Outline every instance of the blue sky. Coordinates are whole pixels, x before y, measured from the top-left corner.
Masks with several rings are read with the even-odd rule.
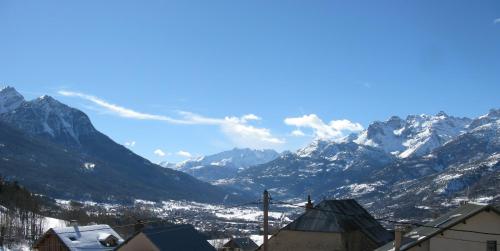
[[[270,147],[278,150],[295,149],[308,143],[315,134],[333,138],[366,126],[374,120],[384,120],[393,115],[434,114],[441,110],[456,116],[478,116],[500,105],[500,1],[185,1],[31,1],[5,0],[0,2],[0,84],[15,86],[27,99],[48,94],[87,113],[97,128],[120,143],[133,142],[132,150],[156,162],[161,160],[178,161],[186,158],[187,152],[193,155],[214,153],[234,147]],[[162,150],[164,157],[153,153],[158,149]],[[297,131],[297,125],[302,125],[301,131]]]

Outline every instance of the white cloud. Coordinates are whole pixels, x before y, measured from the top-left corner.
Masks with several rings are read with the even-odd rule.
[[[238,147],[265,148],[272,148],[285,142],[284,140],[273,136],[270,130],[266,128],[257,127],[250,124],[250,122],[262,119],[254,114],[247,114],[241,117],[229,116],[222,118],[212,118],[185,111],[178,112],[180,118],[174,118],[162,115],[151,114],[139,112],[134,110],[110,103],[100,98],[82,93],[66,91],[58,91],[60,95],[71,97],[78,97],[89,101],[103,109],[103,111],[112,113],[121,117],[143,120],[151,120],[162,121],[173,124],[196,125],[209,125],[218,126],[223,133]]]
[[[500,18],[498,18],[494,20],[494,24],[499,24],[500,22]]]
[[[167,155],[164,151],[160,149],[156,149],[153,153],[158,156],[161,157],[163,157]]]
[[[192,154],[186,151],[181,150],[176,153],[176,154],[181,157],[190,158],[192,157]]]
[[[284,119],[285,124],[299,128],[311,128],[316,138],[338,140],[349,134],[349,133],[363,131],[363,127],[358,123],[354,123],[348,120],[331,120],[328,124],[323,122],[316,114],[311,114],[300,117],[293,117]],[[302,131],[297,129],[291,134],[295,133],[297,137]],[[296,132],[298,130],[299,132]]]
[[[131,142],[127,142],[123,143],[126,145],[124,146],[130,147],[134,147],[136,143],[135,141],[129,141]]]
[[[300,137],[305,136],[305,133],[299,129],[295,129],[297,130],[293,130],[291,133],[292,136]]]
[[[201,124],[218,125],[223,133],[237,146],[241,147],[260,148],[268,148],[283,144],[285,141],[272,135],[271,131],[266,128],[260,128],[249,124],[249,121],[261,119],[257,116],[252,114],[248,114],[241,117],[227,116],[222,119],[205,117],[197,114],[183,111],[184,112],[180,112],[184,119],[191,121],[197,124]]]
[[[240,118],[244,121],[259,120],[261,120],[261,118],[253,114],[248,114],[243,116]]]

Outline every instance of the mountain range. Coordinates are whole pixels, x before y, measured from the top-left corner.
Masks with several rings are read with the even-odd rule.
[[[487,114],[474,119],[453,117],[441,112],[435,115],[411,115],[406,118],[392,117],[385,121],[373,122],[367,129],[356,135],[350,135],[339,141],[317,139],[305,147],[295,152],[285,152],[272,161],[243,169],[234,176],[212,182],[220,186],[258,192],[267,188],[275,199],[303,200],[310,193],[315,199],[328,198],[356,198],[372,211],[382,214],[410,215],[423,217],[465,199],[500,204],[500,174],[500,109],[493,109]]]
[[[238,173],[249,168],[249,167],[261,164],[266,163],[279,157],[279,153],[273,150],[267,149],[261,150],[257,150],[246,148],[235,148],[233,149],[215,154],[187,160],[176,164],[166,162],[160,163],[160,165],[185,172],[201,180],[209,182],[215,182],[218,180],[234,177]]]
[[[4,179],[16,180],[36,193],[41,193],[58,198],[100,201],[130,201],[137,198],[150,200],[181,199],[208,202],[222,202],[234,199],[237,200],[238,194],[233,191],[214,186],[196,179],[182,172],[159,166],[139,156],[95,129],[87,115],[81,111],[63,104],[49,96],[43,96],[27,102],[13,87],[7,87],[0,90],[0,173]]]
[[[310,194],[314,199],[331,198],[355,198],[371,211],[379,215],[390,215],[403,218],[414,217],[426,217],[464,199],[500,204],[500,109],[492,109],[485,115],[475,118],[465,118],[450,116],[443,112],[432,115],[411,115],[404,118],[394,116],[385,121],[377,121],[370,124],[366,130],[339,140],[316,139],[306,146],[294,152],[278,153],[272,150],[235,149],[175,164],[167,163],[154,164],[119,144],[97,130],[85,113],[61,103],[50,96],[44,96],[28,101],[11,86],[0,90],[0,174],[5,179],[16,180],[34,192],[60,198],[101,201],[130,201],[134,199],[160,200],[171,199],[207,202],[247,201],[260,195],[264,189],[269,190],[273,198],[281,200],[300,201]]]

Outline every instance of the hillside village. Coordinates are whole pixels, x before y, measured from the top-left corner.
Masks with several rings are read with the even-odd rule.
[[[253,203],[265,209],[271,206],[283,205],[298,208],[298,213],[288,222],[281,222],[282,228],[269,220],[269,212],[263,211],[259,212],[262,221],[257,223],[258,229],[247,232],[206,232],[210,229],[227,227],[229,225],[200,225],[194,226],[184,221],[186,215],[177,214],[178,218],[157,218],[147,205],[152,206],[147,202],[138,202],[136,210],[124,209],[117,211],[110,206],[107,210],[92,211],[83,204],[71,201],[57,217],[69,219],[80,219],[64,221],[40,216],[49,212],[44,209],[51,208],[56,211],[57,204],[50,204],[16,184],[3,181],[0,191],[0,202],[9,206],[2,208],[0,223],[4,236],[16,237],[0,239],[7,250],[147,250],[209,250],[213,251],[270,250],[378,250],[382,251],[399,250],[498,250],[500,238],[500,211],[492,205],[464,200],[452,207],[446,212],[424,222],[399,221],[389,218],[376,218],[354,199],[329,199],[313,202],[309,196],[306,203],[294,204],[273,199],[265,190],[262,201]],[[199,218],[198,223],[208,223],[207,218]],[[170,208],[179,206],[171,203]]]
[[[268,238],[262,237],[262,244],[258,245],[251,238],[231,236],[220,240],[208,240],[191,225],[181,225],[175,224],[152,226],[150,222],[137,221],[134,225],[134,233],[125,239],[108,225],[97,225],[79,226],[77,222],[73,222],[67,227],[50,228],[33,245],[34,250],[44,251],[55,250],[143,250],[147,251],[154,250],[240,251],[261,250],[351,250],[355,251],[370,250],[386,251],[393,250],[427,250],[431,251],[444,250],[497,250],[500,240],[500,211],[489,205],[464,202],[458,207],[429,222],[422,224],[407,222],[395,222],[385,219],[375,219],[360,205],[354,200],[325,200],[314,206],[310,200],[304,207],[305,212],[284,227],[276,231]],[[384,228],[378,221],[390,221],[395,228],[390,231]],[[265,218],[263,228],[267,230]],[[118,228],[125,226],[114,226]]]

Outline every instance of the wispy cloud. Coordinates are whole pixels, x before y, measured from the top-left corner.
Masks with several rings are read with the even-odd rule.
[[[338,140],[353,132],[358,132],[364,129],[359,123],[355,123],[345,119],[341,120],[331,120],[328,124],[324,122],[315,114],[310,114],[299,117],[291,117],[284,120],[285,124],[292,126],[296,126],[298,129],[292,132],[292,135],[299,136],[303,136],[304,133],[299,129],[302,128],[308,128],[313,130],[314,135],[316,138]]]
[[[128,141],[130,142],[125,142],[124,145],[128,147],[134,147],[136,143],[135,141]]]
[[[493,24],[500,24],[500,18],[496,18],[493,22],[495,23]]]
[[[62,90],[57,93],[64,96],[81,98],[91,102],[105,111],[116,115],[122,117],[141,120],[153,120],[166,122],[171,124],[196,125],[209,125],[218,126],[223,133],[238,147],[264,148],[273,147],[285,143],[284,139],[277,138],[272,134],[270,129],[255,126],[250,124],[252,121],[261,120],[261,118],[254,114],[247,114],[240,117],[232,116],[227,116],[223,118],[215,118],[207,117],[197,114],[191,112],[183,111],[178,112],[180,118],[173,118],[168,116],[139,112],[119,105],[113,104],[105,100],[92,95],[77,92],[65,91]]]
[[[84,93],[65,91],[59,91],[58,94],[69,97],[78,97],[89,101],[97,105],[102,108],[103,108],[107,111],[122,117],[143,120],[155,120],[162,121],[179,124],[184,124],[188,122],[179,120],[168,117],[167,116],[150,114],[138,112],[121,106],[110,103],[104,100],[94,96],[85,94]]]
[[[175,154],[179,156],[181,157],[190,158],[193,156],[190,152],[189,152],[182,150],[179,151]]]
[[[160,149],[156,149],[153,153],[158,156],[161,157],[163,157],[167,155],[168,154],[164,152],[164,151]]]

